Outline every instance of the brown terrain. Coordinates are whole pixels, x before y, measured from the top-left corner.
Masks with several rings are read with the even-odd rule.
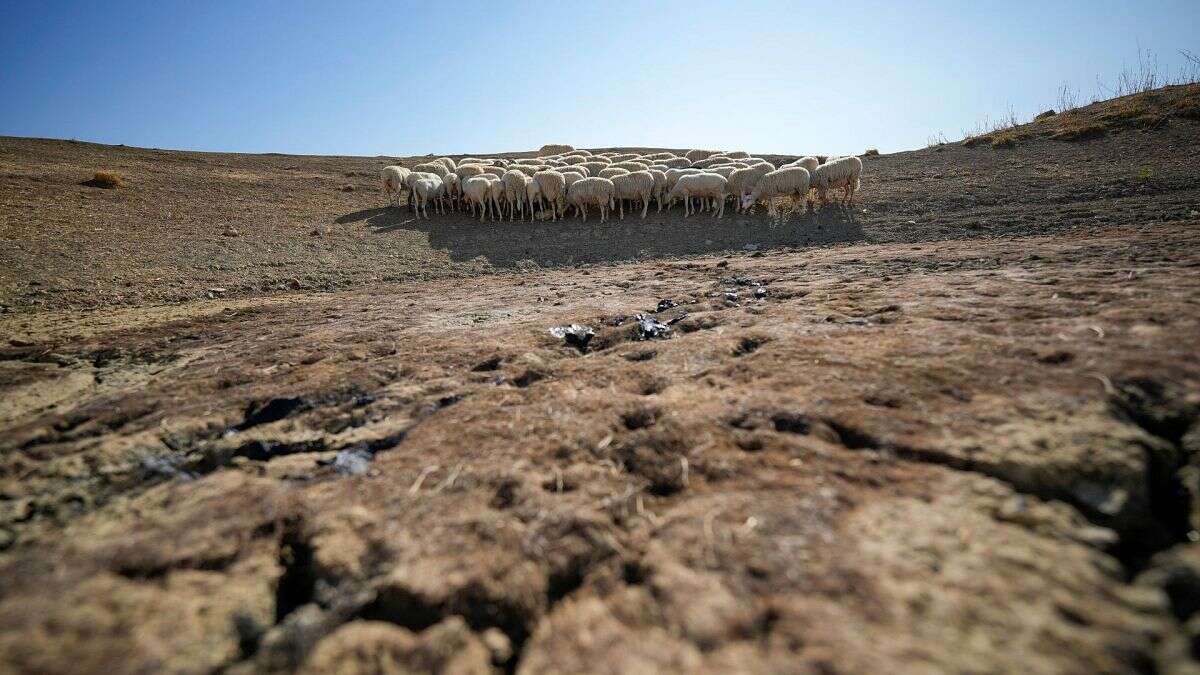
[[[266,156],[162,151],[45,140],[0,138],[0,673],[410,672],[1191,673],[1200,667],[1200,90],[1192,85],[1109,101],[967,142],[865,159],[864,185],[853,211],[830,205],[814,214],[682,217],[681,210],[612,222],[477,223],[455,212],[416,222],[407,209],[384,208],[376,174],[391,158]],[[596,330],[583,350],[548,332],[574,322]],[[671,324],[666,337],[642,336],[637,313]],[[85,184],[99,170],[121,174],[116,190]]]

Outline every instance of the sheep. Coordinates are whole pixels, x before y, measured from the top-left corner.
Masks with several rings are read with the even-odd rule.
[[[730,166],[726,165],[726,166],[713,167],[706,170],[706,173],[716,173],[727,179],[728,179],[732,172],[743,167]]]
[[[629,173],[628,169],[616,168],[610,168],[612,167],[601,170],[597,175],[601,178],[610,179],[615,176],[622,175]]]
[[[540,171],[532,177],[539,187],[541,197],[547,201],[553,210],[553,220],[557,220],[563,208],[567,187],[565,175],[555,170]],[[581,175],[573,172],[572,175]]]
[[[816,168],[812,175],[812,187],[816,189],[818,197],[823,206],[826,202],[826,195],[829,188],[842,188],[844,192],[844,197],[841,203],[846,206],[852,205],[854,193],[860,188],[860,178],[863,166],[860,158],[853,156],[829,160]]]
[[[611,161],[614,163],[626,161],[635,159],[638,155],[635,153],[620,153],[610,157]]]
[[[729,163],[730,159],[725,157],[714,156],[706,159],[693,161],[690,167],[704,169]]]
[[[542,195],[540,185],[531,177],[526,177],[525,181],[523,201],[528,204],[531,223],[534,219],[535,211],[535,204],[542,205]],[[524,214],[521,219],[524,220]]]
[[[651,196],[654,194],[655,180],[652,174],[648,171],[636,171],[622,175],[616,176],[611,179],[614,186],[615,197],[620,207],[620,217],[623,221],[623,208],[624,200],[641,200],[643,204],[641,219],[645,218]]]
[[[410,205],[415,212],[416,206],[415,201],[411,198],[415,192],[415,185],[416,181],[424,178],[435,177],[440,180],[439,174],[422,171],[418,171],[414,169],[405,176],[403,186],[408,189],[410,196]]]
[[[484,173],[484,167],[477,164],[460,164],[454,171],[455,175],[459,178],[460,182],[465,180],[471,177],[480,175]]]
[[[580,156],[573,155],[563,157],[561,161],[567,165],[577,165],[582,163],[586,161],[584,157]]]
[[[735,207],[737,212],[743,211],[742,200],[743,196],[752,190],[760,179],[775,169],[768,162],[749,167],[737,169],[727,176],[730,193],[735,199]]]
[[[625,169],[631,172],[634,171],[640,171],[645,170],[649,167],[648,163],[632,160],[626,160],[628,161],[617,162],[610,165],[609,168],[620,168]]]
[[[685,205],[685,218],[693,212],[690,201],[691,197],[700,197],[703,201],[710,197],[718,201],[717,219],[723,216],[724,204],[728,189],[727,180],[721,175],[709,173],[699,173],[680,176],[674,187],[668,196],[668,202],[673,203],[676,199],[683,198]]]
[[[780,168],[784,168],[790,166],[799,166],[803,167],[811,173],[821,164],[817,157],[811,156],[807,156],[792,161],[781,166]]]
[[[492,166],[483,166],[482,169],[484,173],[490,174],[495,176],[498,178],[502,176],[505,173],[506,169],[500,167]]]
[[[577,208],[584,222],[586,222],[587,204],[594,204],[599,207],[601,215],[601,223],[605,222],[609,209],[615,206],[613,202],[615,189],[612,181],[605,178],[595,177],[578,179],[568,189],[567,197],[569,202]]]
[[[691,160],[684,158],[677,157],[675,158],[671,158],[660,161],[659,163],[671,168],[690,168],[692,164]]]
[[[479,219],[482,223],[489,211],[489,192],[490,180],[487,176],[477,175],[465,179],[462,183],[462,194],[471,207],[473,218],[475,211],[475,207],[479,206]]]
[[[656,161],[659,160],[676,158],[677,156],[674,152],[664,151],[643,156],[643,159]]]
[[[461,194],[460,190],[461,186],[457,174],[453,173],[449,173],[443,180],[443,188],[445,195],[449,200],[452,209],[457,211],[457,204]]]
[[[704,172],[700,169],[688,168],[682,169],[672,169],[665,172],[666,180],[667,178],[667,187],[668,191],[674,188],[675,185],[679,178],[684,175],[691,175]]]
[[[444,164],[448,170],[452,172],[456,169],[457,165],[453,159],[449,157],[441,157],[433,161]]]
[[[750,195],[741,197],[742,210],[748,209],[764,197],[767,201],[769,215],[775,215],[774,198],[778,196],[796,195],[802,198],[807,196],[810,186],[810,174],[808,170],[799,166],[780,168],[767,173],[760,177]]]
[[[594,154],[587,150],[577,149],[563,154],[566,157],[570,156],[589,157],[593,156]]]
[[[472,157],[463,157],[457,161],[457,166],[461,166],[465,164],[487,164],[491,162],[480,158]]]
[[[701,160],[706,159],[718,153],[710,150],[691,149],[684,154],[684,158],[691,162],[695,162]]]
[[[505,187],[502,179],[494,176],[490,176],[488,197],[492,207],[492,217],[497,220],[502,220],[503,216],[501,206],[504,202],[505,196]]]
[[[435,175],[429,174],[425,176],[417,179],[413,182],[414,209],[418,219],[424,211],[425,219],[429,219],[428,208],[428,202],[432,199],[436,199],[440,197],[443,186],[441,179]]]
[[[504,196],[507,202],[509,219],[510,223],[514,218],[517,211],[521,209],[522,204],[526,198],[525,183],[527,176],[519,170],[509,168],[501,177],[504,189]]]
[[[663,206],[663,202],[667,188],[667,181],[665,171],[652,168],[648,170],[654,180],[654,197],[657,203],[657,210],[661,213]]]
[[[400,193],[401,187],[405,185],[405,180],[411,172],[409,169],[396,165],[390,165],[382,169],[381,174],[382,188],[385,195],[388,199],[389,205],[393,205],[393,195],[395,196],[394,205],[399,206]]]
[[[546,144],[539,149],[537,153],[538,156],[552,155],[575,151],[572,146],[565,144]]]
[[[569,171],[581,174],[584,177],[588,177],[592,175],[592,172],[586,167],[582,165],[576,165],[572,166],[567,166],[557,169],[561,172]]]
[[[577,167],[586,169],[589,173],[589,175],[597,175],[602,170],[609,167],[609,163],[597,161],[587,161],[574,166]]]
[[[413,169],[413,171],[430,173],[437,175],[440,179],[444,179],[445,175],[452,171],[443,164],[439,162],[429,162],[416,165]]]
[[[730,152],[721,153],[727,158],[734,159],[744,159],[750,157],[749,153],[744,151],[734,151]]]

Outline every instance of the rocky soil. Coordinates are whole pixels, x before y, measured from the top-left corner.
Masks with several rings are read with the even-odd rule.
[[[406,211],[380,209],[374,173],[382,159],[207,155],[12,139],[0,140],[0,263],[0,672],[450,672],[1195,673],[1200,638],[1200,214],[1199,123],[1183,117],[1070,143],[1028,133],[1011,148],[949,146],[869,159],[858,211],[831,209],[774,223],[760,214],[717,223],[670,214],[609,224],[478,224],[452,214],[414,223]],[[101,168],[123,172],[129,185],[112,191],[76,185]],[[596,333],[584,346],[549,333],[572,323]]]

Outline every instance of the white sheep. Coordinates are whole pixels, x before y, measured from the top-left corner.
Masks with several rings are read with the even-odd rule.
[[[620,217],[623,221],[623,210],[624,200],[628,199],[632,202],[639,200],[643,203],[641,218],[645,219],[650,199],[654,193],[655,183],[654,177],[648,170],[630,172],[623,175],[616,176],[611,179],[614,186],[615,198],[619,205]]]
[[[665,176],[667,181],[667,190],[669,191],[674,188],[675,185],[679,178],[684,175],[691,175],[703,173],[703,170],[694,168],[683,168],[681,169],[671,169],[665,172]]]
[[[810,186],[810,174],[808,170],[799,166],[791,166],[769,172],[760,177],[750,195],[742,195],[741,204],[743,210],[748,209],[761,199],[766,199],[770,215],[775,215],[774,201],[775,197],[794,195],[803,199],[807,196]]]
[[[816,170],[820,163],[817,157],[811,156],[805,156],[783,165],[779,168],[784,168],[790,166],[799,166],[803,167],[811,173]]]
[[[448,157],[441,157],[433,161],[440,163],[442,163],[449,171],[453,172],[457,168],[457,164],[452,158]]]
[[[751,192],[761,178],[775,169],[768,163],[762,163],[754,166],[738,169],[734,171],[727,177],[729,185],[730,194],[734,197],[737,212],[743,211],[742,200],[747,193]]]
[[[540,192],[540,196],[548,202],[553,211],[553,220],[557,220],[563,209],[567,186],[565,175],[557,170],[540,171],[532,178],[537,184]],[[572,171],[572,175],[582,175]]]
[[[405,180],[411,172],[409,169],[398,165],[390,165],[382,169],[381,173],[382,189],[390,205],[394,205],[399,206],[401,189],[405,184]]]
[[[860,179],[863,166],[860,158],[853,156],[827,160],[825,164],[819,165],[812,174],[812,187],[816,189],[818,197],[822,204],[826,203],[827,190],[831,188],[843,188],[844,196],[840,203],[847,206],[852,205],[854,193],[860,188]]]
[[[443,184],[440,178],[432,174],[428,174],[415,180],[413,184],[414,209],[418,219],[424,213],[426,219],[429,219],[428,208],[429,201],[439,199],[443,188]]]
[[[501,207],[505,200],[505,186],[501,178],[488,174],[489,178],[489,190],[488,197],[492,207],[492,218],[498,220],[503,220],[503,215]]]
[[[421,172],[436,174],[442,180],[451,170],[449,169],[443,164],[439,162],[429,162],[416,165],[413,169],[414,172]]]
[[[654,197],[656,201],[658,213],[662,211],[664,198],[667,190],[667,182],[665,170],[660,170],[652,168],[648,170],[654,180]]]
[[[525,182],[528,177],[522,171],[511,168],[503,173],[501,177],[504,188],[504,197],[507,204],[508,214],[510,222],[514,219],[526,197]]]
[[[649,168],[649,164],[644,162],[633,160],[626,160],[628,161],[615,162],[607,168],[620,168],[632,172],[645,170]]]
[[[608,167],[611,163],[607,161],[603,161],[594,159],[575,165],[577,167],[581,167],[587,169],[591,175],[596,175],[602,170]]]
[[[567,197],[569,202],[577,208],[584,222],[586,222],[587,204],[594,204],[599,207],[601,214],[601,223],[605,222],[609,209],[614,207],[614,195],[615,189],[612,181],[605,178],[595,177],[578,179],[569,187]]]
[[[542,196],[540,186],[532,177],[526,177],[525,180],[523,203],[528,205],[529,215],[532,223],[535,214],[534,205],[542,205]],[[522,215],[522,220],[524,220],[524,215]]]
[[[490,211],[489,207],[490,197],[489,192],[490,180],[488,176],[476,175],[468,178],[462,182],[462,192],[466,201],[470,204],[473,218],[475,214],[475,207],[479,206],[479,220],[482,222]]]
[[[696,149],[692,149],[685,153],[684,158],[692,162],[697,162],[695,161],[706,159],[718,153],[716,151]]]
[[[670,168],[688,168],[692,166],[691,160],[684,158],[676,157],[662,160],[659,163]]]
[[[624,175],[630,172],[626,169],[609,167],[602,170],[596,175],[601,178],[610,179],[615,176]]]
[[[668,203],[672,203],[677,199],[683,198],[685,205],[685,218],[693,212],[690,199],[696,197],[702,198],[702,203],[707,206],[706,200],[710,198],[714,199],[718,205],[717,218],[722,218],[725,200],[728,190],[727,180],[721,175],[710,173],[700,173],[680,176],[668,196]]]

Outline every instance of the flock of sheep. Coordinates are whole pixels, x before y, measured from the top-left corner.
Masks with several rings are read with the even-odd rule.
[[[768,161],[745,153],[691,150],[680,156],[668,151],[648,154],[609,152],[597,153],[560,146],[545,146],[551,153],[532,159],[441,158],[409,168],[394,165],[385,167],[381,174],[383,190],[391,205],[399,206],[402,190],[408,190],[408,199],[417,217],[428,217],[431,204],[440,212],[448,208],[457,210],[460,204],[471,209],[472,217],[499,219],[536,218],[558,220],[572,207],[586,223],[588,206],[598,207],[602,224],[615,209],[623,220],[626,202],[633,209],[640,204],[643,219],[653,199],[660,212],[683,200],[685,216],[712,208],[718,218],[722,217],[727,199],[733,198],[736,211],[747,211],[763,200],[773,215],[775,198],[790,196],[807,200],[811,189],[824,205],[829,189],[843,189],[842,203],[850,205],[861,181],[862,163],[858,157],[822,158],[807,156],[777,167]]]

